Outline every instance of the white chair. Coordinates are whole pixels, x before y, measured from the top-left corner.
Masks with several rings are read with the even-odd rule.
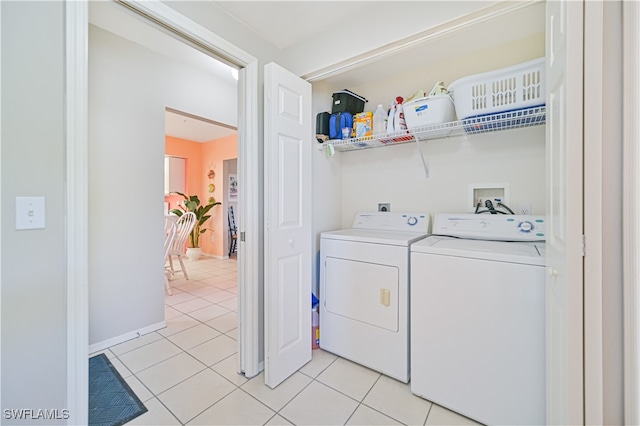
[[[168,258],[169,252],[176,235],[177,227],[175,222],[171,219],[165,218],[165,222],[164,226],[165,230],[164,255],[164,261],[165,265]],[[171,272],[165,268],[165,286],[167,291],[169,295],[173,295],[172,294],[168,279]]]
[[[173,265],[172,256],[177,256],[181,266],[181,270],[185,278],[189,279],[185,266],[183,262],[182,258],[187,240],[196,223],[196,215],[192,212],[186,212],[178,219],[176,236],[169,250],[168,257],[171,272],[172,276],[175,272]]]

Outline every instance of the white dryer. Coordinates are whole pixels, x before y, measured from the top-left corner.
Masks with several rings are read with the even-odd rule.
[[[411,328],[412,392],[433,402],[485,424],[538,425],[545,423],[545,243],[545,218],[539,216],[442,214],[434,216],[433,235],[412,246],[411,263]]]
[[[321,233],[320,286],[320,347],[326,350],[406,383],[409,381],[409,280],[410,248],[411,244],[426,237],[429,230],[429,216],[425,214],[408,214],[391,212],[357,213],[351,229]]]

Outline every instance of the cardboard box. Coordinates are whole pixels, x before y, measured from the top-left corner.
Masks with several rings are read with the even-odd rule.
[[[373,135],[373,112],[363,112],[354,115],[354,121],[355,137],[364,137]]]

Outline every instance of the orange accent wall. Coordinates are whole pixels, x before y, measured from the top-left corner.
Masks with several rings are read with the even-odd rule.
[[[202,157],[203,179],[202,189],[206,196],[205,201],[212,195],[218,201],[224,204],[216,206],[211,210],[213,212],[211,222],[208,227],[214,229],[214,241],[211,241],[211,234],[209,230],[201,238],[201,245],[203,252],[217,256],[226,256],[224,249],[224,239],[226,237],[223,225],[227,219],[226,215],[227,207],[225,203],[226,182],[223,182],[223,161],[225,160],[237,158],[238,154],[237,134],[202,144]],[[209,169],[215,170],[215,179],[209,180],[206,176]],[[208,193],[207,188],[209,183],[215,184],[215,190],[213,194]]]
[[[186,168],[185,187],[186,195],[193,195],[194,191],[200,191],[204,177],[202,169],[202,144],[197,142],[166,136],[165,139],[165,154],[171,156],[181,157],[186,159]],[[184,200],[181,196],[175,195],[165,196],[165,202],[169,202],[169,209],[177,208],[179,203]],[[201,192],[196,192],[200,199],[202,202]]]
[[[223,160],[237,158],[237,135],[231,136],[203,143],[196,142],[168,136],[165,137],[165,151],[166,155],[186,158],[186,195],[197,195],[202,204],[206,204],[212,195],[216,200],[225,203],[224,191],[226,186],[223,180]],[[223,249],[224,237],[223,225],[226,218],[226,207],[224,204],[216,206],[210,210],[211,218],[203,227],[213,229],[214,241],[210,241],[213,233],[209,230],[200,236],[200,243],[203,253],[216,256],[225,256],[226,254]],[[183,198],[179,196],[174,195],[165,197],[170,209],[176,208]],[[212,181],[206,176],[210,168],[215,171],[215,177]],[[208,193],[208,186],[211,182],[216,186],[213,193]]]

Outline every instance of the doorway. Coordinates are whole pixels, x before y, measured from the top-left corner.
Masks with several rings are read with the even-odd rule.
[[[145,16],[146,22],[160,22],[181,36],[181,41],[188,44],[188,40],[199,40],[199,47],[206,47],[208,54],[219,57],[240,68],[238,85],[239,91],[238,123],[239,135],[239,188],[243,201],[237,215],[242,218],[242,231],[246,236],[240,243],[241,251],[238,268],[240,324],[239,337],[239,369],[249,376],[258,374],[259,348],[257,344],[260,324],[257,308],[260,299],[258,285],[261,265],[259,261],[261,225],[259,220],[262,207],[259,202],[259,176],[261,169],[258,140],[258,75],[256,59],[189,20],[176,17],[172,10],[156,1],[125,6]],[[67,76],[71,84],[68,90],[69,111],[67,122],[69,133],[67,143],[70,154],[66,172],[75,179],[69,181],[68,188],[69,198],[74,202],[85,200],[88,205],[86,187],[89,180],[86,164],[88,144],[85,134],[88,124],[86,49],[88,38],[88,4],[75,4],[67,9],[66,35],[69,41]],[[88,261],[86,244],[71,244],[68,249],[69,277],[67,282],[68,324],[68,365],[75,367],[68,370],[68,399],[70,407],[82,419],[87,412],[87,368],[76,370],[76,366],[85,366],[87,357],[89,317],[87,279]],[[74,222],[69,222],[67,234],[69,240],[76,241],[78,235],[87,236],[88,211],[86,207],[82,209],[73,208],[78,212]],[[249,307],[245,307],[244,300],[249,300]],[[119,8],[123,5],[112,5]]]

